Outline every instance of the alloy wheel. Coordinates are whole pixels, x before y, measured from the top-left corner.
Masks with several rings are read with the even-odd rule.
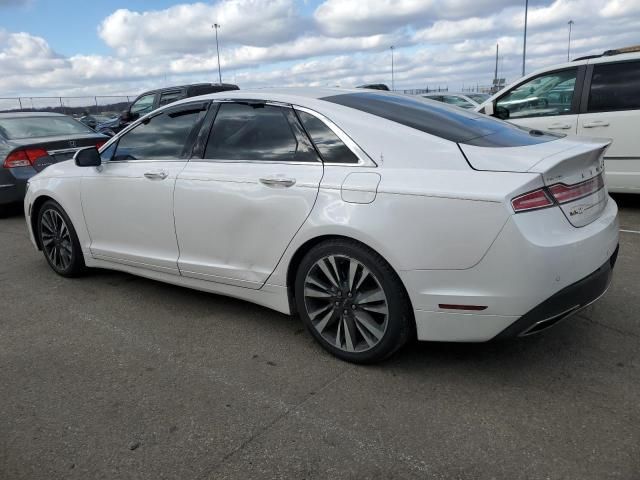
[[[64,219],[60,213],[52,209],[48,209],[41,215],[40,232],[43,248],[47,257],[55,268],[61,271],[67,270],[71,264],[72,260],[73,248],[71,233]]]
[[[304,303],[313,328],[329,343],[346,352],[362,352],[375,347],[382,339],[387,329],[389,313],[388,303],[384,290],[375,275],[362,263],[355,259],[345,255],[328,255],[316,261],[307,273],[304,284]]]

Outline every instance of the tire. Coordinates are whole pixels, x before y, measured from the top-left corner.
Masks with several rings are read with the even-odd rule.
[[[37,235],[44,255],[51,268],[58,274],[65,277],[76,277],[83,273],[86,269],[82,252],[76,232],[71,221],[66,213],[58,203],[52,200],[47,200],[37,212]]]
[[[315,246],[304,256],[297,270],[294,287],[296,307],[307,328],[322,347],[339,358],[352,363],[367,364],[382,361],[404,346],[412,336],[414,321],[409,298],[398,276],[387,262],[374,251],[358,242],[346,239],[337,239],[323,242]]]

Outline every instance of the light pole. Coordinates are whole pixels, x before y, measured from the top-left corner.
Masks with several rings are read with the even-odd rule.
[[[394,46],[392,46],[390,47],[391,53],[391,75],[392,79],[391,80],[392,86],[391,90],[394,91]]]
[[[522,70],[522,76],[526,75],[525,74],[526,51],[527,29],[528,4],[528,0],[525,0],[525,10],[524,31],[523,51]]]
[[[219,29],[221,25],[216,23],[212,26],[215,30],[216,39],[217,57],[218,63],[219,79],[219,83],[222,84],[221,76],[220,57],[219,52],[218,33],[218,29]]]
[[[572,26],[575,22],[573,20],[569,20],[568,24],[569,26],[569,34],[568,43],[567,60],[569,63],[570,59],[570,55],[571,37]]]

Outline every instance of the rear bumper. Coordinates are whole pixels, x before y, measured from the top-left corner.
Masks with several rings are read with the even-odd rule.
[[[558,207],[512,216],[482,260],[473,268],[462,270],[420,270],[398,272],[410,296],[414,312],[418,339],[432,341],[481,342],[492,340],[525,317],[519,327],[512,327],[517,336],[539,321],[564,313],[576,305],[580,308],[603,292],[609,280],[607,272],[599,270],[614,258],[619,239],[616,203],[610,199],[598,220],[580,228],[572,227]],[[576,291],[576,297],[566,294],[566,308],[536,309],[550,299],[565,297],[565,291]],[[470,305],[479,307],[478,312],[447,308],[443,305]],[[581,292],[579,287],[571,288],[575,285],[588,284],[595,292]],[[591,276],[600,271],[604,277],[594,276],[605,282],[605,287]]]
[[[598,300],[607,290],[611,281],[613,268],[617,259],[619,245],[609,260],[593,273],[558,292],[531,310],[496,336],[493,340],[502,340],[521,336],[525,336],[540,332],[554,325]]]
[[[27,180],[37,173],[30,167],[6,169],[0,166],[0,205],[3,205],[15,203],[21,203],[24,199]]]

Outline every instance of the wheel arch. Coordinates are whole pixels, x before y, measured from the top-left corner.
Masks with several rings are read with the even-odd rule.
[[[310,238],[300,245],[292,256],[287,267],[286,280],[287,293],[291,314],[297,314],[295,298],[295,278],[301,262],[304,257],[313,247],[324,242],[332,240],[345,240],[356,243],[370,250],[382,258],[390,267],[397,277],[409,303],[410,310],[413,312],[413,308],[410,297],[402,279],[392,264],[388,259],[374,248],[362,241],[346,235],[334,234],[326,234]]]
[[[40,210],[44,204],[48,201],[53,201],[57,203],[53,197],[44,194],[37,197],[32,204],[29,219],[33,234],[38,250],[42,250],[41,242],[38,234],[37,233],[37,217]]]

